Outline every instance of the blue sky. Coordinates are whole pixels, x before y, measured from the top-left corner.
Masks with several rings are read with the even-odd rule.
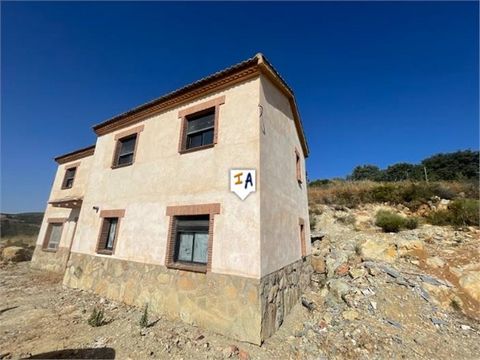
[[[355,165],[373,163],[382,167],[399,161],[417,162],[431,154],[469,148],[478,149],[479,137],[478,2],[404,2],[214,3],[173,3],[155,2],[135,3],[53,2],[49,3],[1,2],[1,212],[44,211],[56,167],[52,157],[94,143],[95,139],[91,126],[146,101],[261,52],[274,64],[295,92],[311,151],[307,166],[309,179],[345,176]]]

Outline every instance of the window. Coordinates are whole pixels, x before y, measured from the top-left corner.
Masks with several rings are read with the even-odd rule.
[[[209,226],[209,215],[202,215],[200,216],[179,216],[175,218],[175,227],[176,239],[174,261],[177,262],[200,264],[206,265],[208,261],[208,248]]]
[[[76,172],[76,167],[71,167],[73,168],[66,169],[64,180],[62,185],[62,189],[67,189],[72,188],[73,185]]]
[[[303,183],[302,182],[301,162],[301,160],[300,153],[296,150],[295,149],[296,165],[296,178],[299,184]]]
[[[99,240],[97,250],[98,253],[108,254],[112,254],[114,249],[117,235],[118,231],[118,227],[119,219],[113,217],[111,218],[104,218],[103,221]]]
[[[212,108],[193,115],[187,117],[186,142],[186,149],[190,149],[209,145],[213,144],[214,140],[214,128],[215,112],[215,108]]]
[[[44,250],[53,251],[57,251],[61,238],[62,233],[63,223],[49,223],[47,229],[46,237],[44,243],[44,247],[43,245]]]
[[[225,96],[220,96],[220,97],[207,101],[179,111],[178,116],[181,120],[181,128],[179,146],[178,150],[181,154],[212,147],[217,143],[219,116],[220,105],[225,104]]]
[[[129,136],[119,139],[117,143],[116,155],[114,161],[114,167],[127,166],[133,164],[134,160],[135,147],[137,138],[137,133]]]
[[[173,206],[167,206],[166,215],[170,216],[165,261],[165,265],[169,268],[206,273],[211,270],[211,262],[214,234],[214,216],[220,213],[220,203],[210,203],[208,204],[185,205]]]

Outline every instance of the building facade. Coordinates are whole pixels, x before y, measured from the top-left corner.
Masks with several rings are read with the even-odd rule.
[[[55,158],[58,166],[32,262],[33,267],[64,273],[64,285],[90,290],[112,299],[139,306],[147,304],[152,311],[204,327],[243,341],[259,344],[276,330],[298,299],[309,278],[310,241],[305,160],[308,149],[292,91],[262,54],[254,57],[93,127],[97,137],[96,145]],[[255,191],[242,200],[230,188],[230,169],[255,170]]]

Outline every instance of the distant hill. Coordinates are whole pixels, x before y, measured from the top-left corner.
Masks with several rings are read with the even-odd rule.
[[[0,238],[9,238],[22,236],[29,237],[35,236],[38,234],[43,217],[44,214],[40,212],[34,212],[30,213],[9,214],[1,213],[0,216]]]

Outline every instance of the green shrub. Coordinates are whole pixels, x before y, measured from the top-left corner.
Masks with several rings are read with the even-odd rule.
[[[416,210],[421,205],[426,203],[436,196],[441,198],[450,199],[455,196],[454,192],[443,186],[437,183],[411,183],[408,185],[403,187],[401,191],[400,196],[401,202],[407,206],[411,210]]]
[[[418,226],[418,219],[414,217],[412,217],[404,219],[404,227],[407,229],[411,229],[409,230],[416,229]]]
[[[441,198],[442,199],[446,199],[450,200],[454,199],[458,195],[455,190],[447,187],[443,185],[438,185],[438,187],[436,189],[435,195]]]
[[[448,225],[452,225],[452,219],[451,212],[448,210],[436,210],[438,211],[431,212],[426,218],[427,222],[433,225],[444,226]]]
[[[478,226],[480,222],[480,204],[479,200],[471,199],[458,199],[451,202],[446,210],[438,210],[430,213],[426,220],[433,225],[438,225],[443,226],[447,225],[458,226]]]
[[[373,202],[382,202],[399,203],[400,197],[396,186],[392,184],[385,184],[374,188],[370,192],[370,196]]]
[[[459,199],[454,201],[449,205],[449,209],[453,214],[454,220],[458,225],[465,226],[479,226],[480,220],[480,201],[473,199]]]
[[[384,232],[397,232],[403,229],[414,229],[418,227],[418,218],[405,218],[397,214],[384,210],[379,210],[376,215],[376,219],[375,224],[380,227],[381,227]]]
[[[377,212],[375,224],[380,227],[381,227],[384,232],[398,232],[403,227],[404,223],[404,218],[399,215],[393,213],[389,211],[381,210]]]
[[[97,327],[102,326],[105,322],[103,309],[100,309],[94,308],[88,320],[88,324],[93,327]]]
[[[144,308],[144,311],[139,321],[139,325],[143,328],[149,327],[147,326],[149,325],[148,318],[148,304],[146,304]]]

